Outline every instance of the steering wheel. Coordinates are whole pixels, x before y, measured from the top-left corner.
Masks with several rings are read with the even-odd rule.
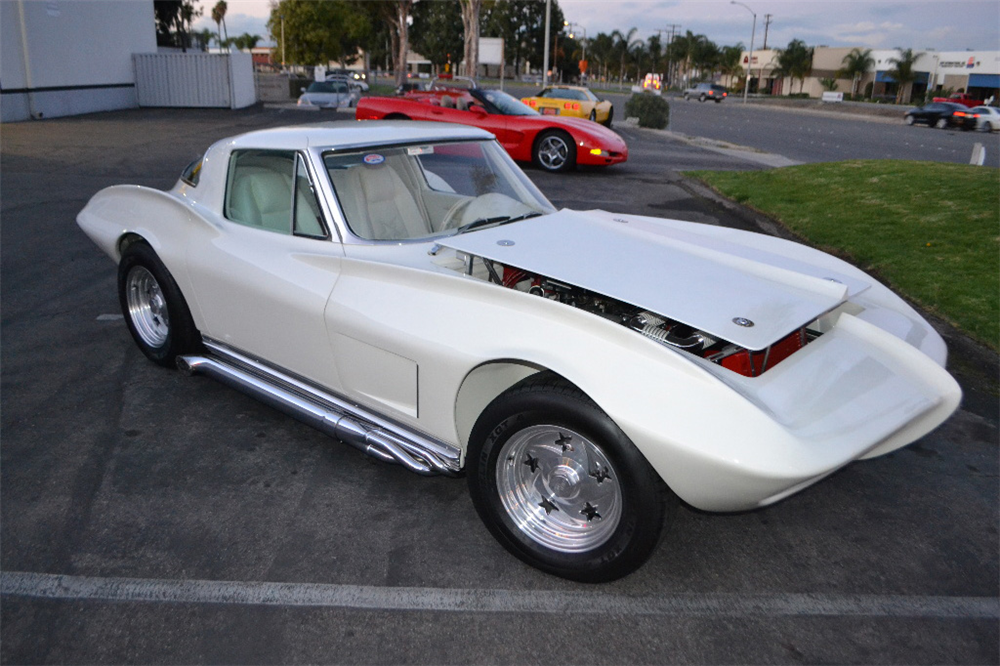
[[[445,215],[441,224],[441,230],[444,230],[460,226],[461,221],[463,217],[464,212],[477,197],[469,197],[458,200],[455,204],[454,203]]]
[[[535,209],[506,195],[496,192],[491,192],[482,195],[461,200],[455,203],[446,214],[441,225],[442,230],[457,227],[474,220],[498,216],[505,216],[514,217],[531,212]]]

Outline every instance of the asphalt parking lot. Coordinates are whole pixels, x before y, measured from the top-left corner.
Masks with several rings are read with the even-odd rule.
[[[608,585],[586,586],[547,576],[514,560],[492,539],[475,514],[462,479],[424,478],[376,461],[217,383],[155,366],[139,353],[119,316],[114,267],[77,228],[74,217],[90,196],[105,185],[129,182],[167,189],[211,141],[249,129],[317,121],[318,115],[257,107],[243,111],[141,110],[5,125],[0,140],[0,368],[0,593],[0,662],[12,663],[978,663],[1000,662],[1000,463],[997,452],[996,356],[948,332],[953,365],[968,396],[962,409],[937,431],[895,454],[856,464],[768,510],[715,516],[684,507],[650,562],[634,575]],[[759,220],[700,191],[678,173],[686,169],[764,169],[763,155],[715,152],[648,130],[620,128],[630,145],[630,160],[623,165],[556,176],[529,169],[529,175],[558,206],[603,209],[754,228]],[[725,419],[712,405],[705,413]]]

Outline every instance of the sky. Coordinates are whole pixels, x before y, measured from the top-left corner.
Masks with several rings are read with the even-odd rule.
[[[762,46],[765,14],[771,15],[767,46],[785,47],[792,39],[801,39],[811,46],[858,46],[875,49],[910,48],[920,51],[1000,50],[1000,1],[989,0],[745,0],[742,6],[732,4],[729,0],[559,0],[566,20],[582,25],[588,37],[617,29],[625,32],[636,27],[636,37],[644,40],[661,30],[665,38],[672,26],[706,36],[720,46],[740,43],[749,47],[755,11],[757,18],[755,49]],[[245,33],[262,35],[268,44],[266,23],[270,12],[270,0],[227,0],[226,24],[230,37]],[[194,24],[196,29],[207,28],[216,31],[210,16],[215,0],[197,0],[205,15]]]

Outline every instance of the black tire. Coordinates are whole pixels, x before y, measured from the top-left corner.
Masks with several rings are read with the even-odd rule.
[[[613,107],[610,110],[607,118],[603,125],[608,128],[611,128],[612,126],[614,112]]]
[[[981,127],[981,131],[988,133],[992,132],[994,130],[990,121],[985,121],[982,128]]]
[[[468,483],[474,505],[489,530],[508,551],[531,566],[563,578],[592,583],[611,581],[632,573],[648,559],[678,501],[627,437],[599,407],[572,385],[553,373],[540,373],[517,384],[494,400],[480,416],[471,434],[467,457]]]
[[[153,249],[145,241],[137,241],[128,246],[122,255],[118,271],[118,287],[120,304],[128,329],[139,348],[151,360],[166,367],[176,367],[176,356],[198,350],[200,343],[200,336],[194,324],[187,304],[176,283]]]
[[[596,117],[597,119],[596,113],[596,109],[595,109],[590,112],[589,119],[591,121],[596,122]]]
[[[536,166],[550,172],[564,172],[576,167],[576,147],[571,135],[561,130],[548,130],[543,132],[537,137],[533,150],[533,160]]]
[[[714,100],[717,104],[722,102],[722,98],[715,98]]]
[[[703,102],[702,103],[706,101],[706,96],[705,94],[701,94],[699,98],[699,102]]]
[[[688,93],[686,91],[683,95],[683,97],[685,101],[689,101],[690,99],[690,97]]]

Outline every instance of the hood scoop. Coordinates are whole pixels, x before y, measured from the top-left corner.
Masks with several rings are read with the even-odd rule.
[[[551,215],[447,238],[439,242],[442,246],[558,280],[670,318],[750,350],[762,350],[868,288],[867,282],[761,249],[770,239],[692,223],[594,211],[583,213],[565,210]]]

